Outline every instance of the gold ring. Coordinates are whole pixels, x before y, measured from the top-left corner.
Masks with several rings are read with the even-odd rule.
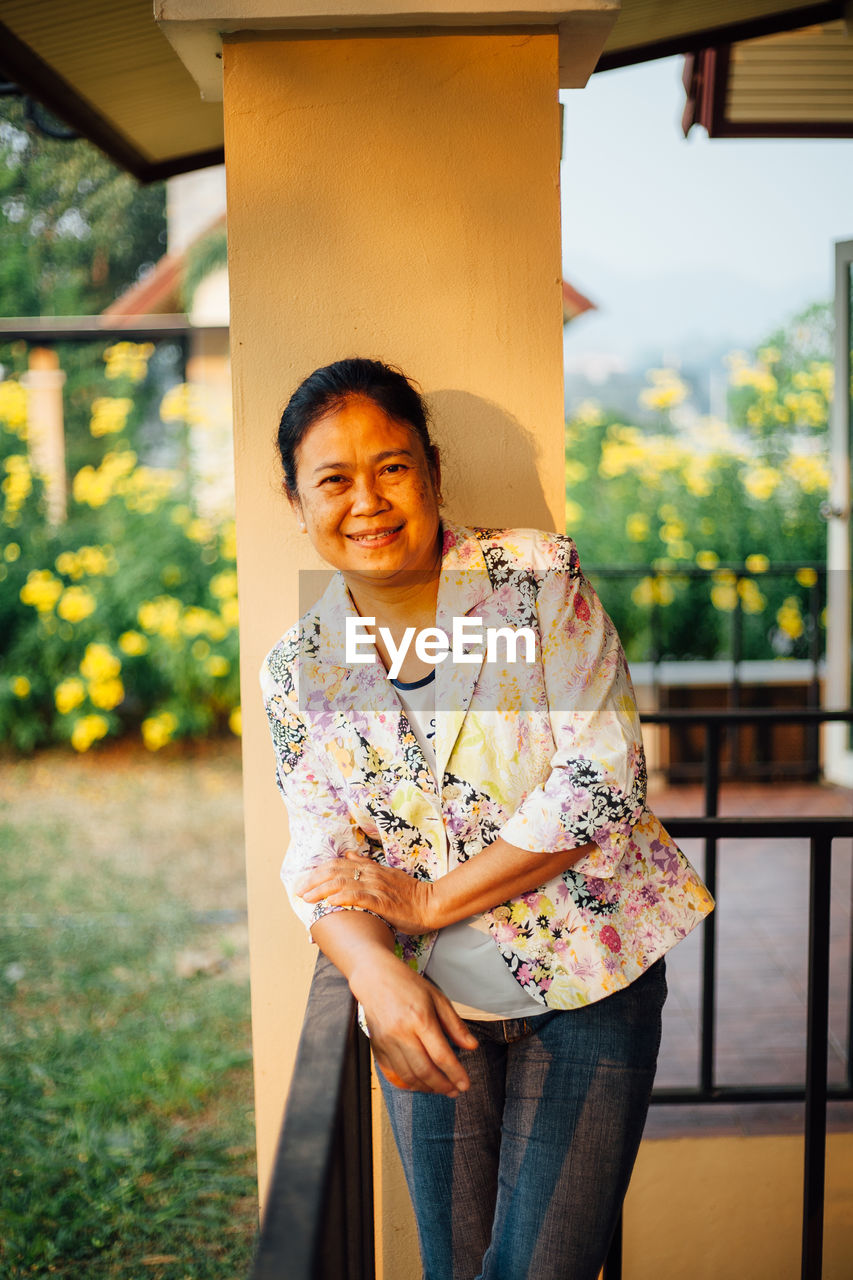
[[[361,868],[356,868],[354,875],[354,881],[358,881],[361,875]]]

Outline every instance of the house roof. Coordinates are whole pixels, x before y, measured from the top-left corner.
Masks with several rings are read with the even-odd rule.
[[[144,277],[129,287],[102,312],[102,316],[116,318],[124,316],[131,317],[180,313],[183,308],[182,285],[187,256],[192,247],[216,229],[225,226],[225,214],[221,214],[204,227],[181,252],[164,254]]]
[[[853,43],[842,20],[729,45],[706,49],[686,60],[684,76],[687,100],[682,123],[685,135],[695,123],[704,126],[711,137],[853,137]]]
[[[196,83],[155,20],[150,0],[7,0],[0,1],[0,68],[5,76],[91,140],[142,181],[160,178],[222,162],[223,122],[221,103],[202,100]],[[597,67],[606,69],[676,53],[693,52],[806,25],[837,20],[844,16],[844,0],[794,4],[768,0],[624,0]],[[212,28],[205,35],[219,39]]]
[[[567,324],[586,311],[596,309],[596,304],[564,280],[562,286],[563,324]]]

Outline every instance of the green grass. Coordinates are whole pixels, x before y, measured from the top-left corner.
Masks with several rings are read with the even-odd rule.
[[[152,1278],[156,1280],[226,1280],[247,1275],[256,1223],[247,985],[224,974],[181,978],[176,960],[188,948],[225,947],[185,906],[169,900],[157,878],[130,876],[101,863],[88,864],[75,844],[73,823],[21,818],[19,805],[0,806],[0,1275],[6,1280],[32,1276]]]

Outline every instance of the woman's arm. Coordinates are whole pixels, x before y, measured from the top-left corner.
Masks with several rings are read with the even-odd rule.
[[[419,880],[402,871],[384,866],[357,854],[350,854],[327,863],[306,876],[298,885],[300,895],[309,903],[324,900],[331,906],[350,906],[372,911],[403,932],[415,935],[436,930],[487,910],[544,884],[590,852],[589,844],[548,854],[521,849],[498,837],[477,855],[434,882]]]
[[[376,1060],[388,1080],[397,1086],[456,1098],[470,1086],[468,1076],[448,1042],[448,1038],[461,1048],[476,1049],[477,1042],[439,989],[416,973],[394,954],[394,938],[386,925],[377,917],[359,912],[338,912],[326,916],[314,923],[311,934],[325,953],[348,980],[352,993],[362,1004]]]

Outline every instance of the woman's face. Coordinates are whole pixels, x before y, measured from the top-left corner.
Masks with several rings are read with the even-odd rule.
[[[419,436],[412,428],[393,419],[368,397],[351,396],[344,404],[312,424],[296,451],[297,498],[292,503],[317,552],[330,564],[343,572],[347,580],[402,582],[406,573],[437,574],[439,562],[438,465],[431,469]]]

